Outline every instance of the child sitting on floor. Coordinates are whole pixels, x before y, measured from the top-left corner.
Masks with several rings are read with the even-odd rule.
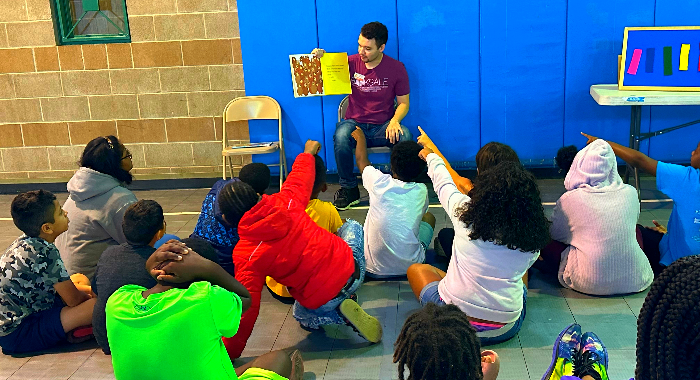
[[[334,234],[342,226],[343,221],[334,205],[330,202],[323,201],[318,199],[319,193],[327,191],[327,185],[326,180],[327,174],[327,170],[322,158],[315,154],[315,178],[310,200],[305,210],[311,219],[322,228]]]
[[[239,177],[228,180],[220,180],[215,183],[203,201],[201,212],[194,230],[190,237],[206,240],[216,248],[219,253],[219,263],[230,275],[235,276],[235,270],[231,256],[232,251],[239,239],[236,228],[231,226],[223,220],[217,199],[222,188],[228,183],[242,181],[250,185],[260,196],[268,189],[270,181],[270,171],[268,166],[262,163],[251,163],[244,166],[239,173]],[[291,297],[283,284],[278,284],[273,278],[267,278],[267,285],[273,293],[282,298]]]
[[[453,255],[446,273],[426,264],[413,264],[408,271],[408,280],[416,297],[423,306],[429,303],[457,305],[468,317],[475,327],[483,345],[499,343],[511,338],[519,331],[526,313],[525,303],[527,292],[522,279],[528,269],[538,257],[540,251],[550,240],[548,222],[544,215],[539,190],[533,175],[525,170],[519,162],[502,162],[488,170],[480,171],[468,195],[461,194],[452,180],[443,160],[428,148],[424,148],[420,155],[427,159],[429,175],[441,204],[455,227]]]
[[[223,339],[232,358],[239,357],[252,331],[260,309],[261,290],[266,276],[270,275],[288,286],[291,294],[295,299],[294,316],[304,327],[315,329],[322,325],[350,323],[363,337],[372,342],[381,341],[382,327],[378,320],[366,314],[358,304],[348,298],[359,288],[364,279],[365,271],[362,228],[357,222],[348,220],[335,235],[321,228],[306,214],[305,209],[309,202],[315,177],[315,156],[320,148],[320,142],[308,140],[304,152],[298,156],[289,175],[278,194],[260,196],[248,185],[242,182],[234,182],[226,185],[220,194],[219,201],[224,220],[233,226],[237,226],[240,240],[233,251],[233,259],[236,270],[236,278],[251,292],[252,304],[250,310],[243,315],[239,332],[231,339]]]
[[[189,237],[203,239],[209,242],[219,253],[219,261],[222,267],[231,275],[235,275],[233,264],[231,260],[231,253],[239,238],[235,227],[231,226],[222,219],[221,212],[217,201],[219,193],[224,186],[229,183],[238,181],[242,181],[251,185],[258,194],[262,195],[269,186],[270,178],[270,171],[267,165],[260,163],[252,163],[244,166],[241,170],[238,178],[234,178],[227,180],[220,180],[215,183],[203,201],[201,211],[193,232]]]
[[[235,334],[238,328],[241,315],[250,305],[250,293],[218,264],[216,252],[212,249],[199,252],[192,250],[180,253],[157,251],[147,259],[145,269],[158,283],[149,289],[136,285],[125,285],[118,289],[108,300],[106,309],[108,338],[112,349],[112,360],[115,376],[118,380],[179,379],[238,379],[261,379],[280,380],[288,378],[295,380],[301,379],[303,375],[303,362],[297,350],[291,358],[282,351],[268,353],[237,369],[233,367],[221,339]],[[171,347],[170,353],[162,351],[165,346]]]
[[[11,206],[11,214],[15,224],[24,234],[15,240],[0,258],[0,346],[6,355],[45,350],[67,339],[67,334],[78,327],[90,325],[95,299],[84,292],[78,290],[69,277],[58,250],[54,244],[55,238],[67,230],[69,222],[67,215],[51,192],[39,190],[20,194],[15,197]]]
[[[485,171],[501,162],[508,161],[520,163],[519,158],[515,151],[509,146],[505,144],[497,142],[489,142],[479,149],[475,157],[477,168],[477,173]],[[473,187],[472,181],[467,178],[461,176],[454,170],[423,129],[419,126],[420,135],[417,140],[422,147],[428,148],[442,159],[451,178],[459,191],[463,194],[467,194]],[[434,243],[434,248],[437,255],[450,258],[452,254],[452,248],[455,235],[455,230],[452,228],[444,228],[439,231]]]
[[[470,322],[464,313],[457,307],[453,305],[444,305],[440,306],[430,303],[407,318],[396,341],[393,359],[394,363],[398,363],[398,375],[400,380],[404,380],[404,371],[407,366],[410,373],[409,380],[454,380],[473,379],[496,380],[500,366],[500,361],[496,352],[488,350],[480,351],[480,343]]]
[[[646,289],[653,281],[654,275],[648,260],[637,242],[636,235],[636,224],[640,211],[640,205],[636,191],[632,186],[624,184],[618,172],[616,158],[610,145],[602,140],[596,140],[580,151],[575,157],[564,182],[567,192],[560,197],[552,213],[551,236],[554,241],[542,250],[536,267],[556,274],[561,285],[587,294],[606,295],[633,293]]]
[[[657,161],[636,150],[608,141],[616,156],[631,166],[642,170],[656,177],[656,188],[671,198],[674,202],[669,221],[668,230],[655,221],[656,227],[640,228],[642,235],[642,247],[656,276],[674,261],[682,257],[700,254],[700,233],[697,222],[700,217],[700,142],[691,153],[689,167]],[[588,145],[599,138],[582,133],[588,138]]]
[[[105,321],[105,309],[108,298],[120,287],[129,284],[137,285],[149,288],[155,285],[155,281],[144,268],[147,260],[155,252],[154,244],[165,235],[166,229],[162,207],[156,202],[152,200],[141,200],[129,206],[124,215],[122,227],[127,243],[110,247],[106,249],[99,259],[92,282],[92,289],[97,295],[92,321],[95,338],[105,354],[110,354]]]
[[[352,134],[357,142],[356,151],[356,161],[363,180],[363,186],[369,192],[370,204],[364,227],[365,235],[365,255],[368,276],[378,278],[404,275],[411,264],[425,262],[426,252],[431,242],[435,225],[435,217],[427,211],[429,205],[427,188],[424,184],[414,182],[426,169],[426,164],[418,155],[422,148],[414,141],[404,141],[397,144],[391,150],[391,175],[385,174],[370,165],[364,132],[358,127]]]

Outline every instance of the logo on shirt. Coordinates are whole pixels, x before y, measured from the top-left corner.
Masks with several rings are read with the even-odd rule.
[[[389,86],[389,78],[377,79],[379,78],[366,78],[366,76],[358,73],[354,73],[352,83],[359,90],[363,92],[375,92],[375,93],[388,88]]]
[[[146,312],[150,310],[150,307],[146,305],[140,305],[136,304],[135,303],[134,308],[137,312]]]

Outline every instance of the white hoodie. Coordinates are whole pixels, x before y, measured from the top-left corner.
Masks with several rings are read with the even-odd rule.
[[[558,276],[561,285],[584,293],[599,295],[609,295],[639,292],[647,288],[653,280],[653,273],[648,260],[636,240],[636,223],[641,209],[636,190],[632,186],[624,184],[618,172],[616,158],[608,142],[598,139],[577,153],[564,182],[567,192],[560,197],[553,212],[550,232],[553,239],[571,245],[562,252]]]
[[[127,207],[138,200],[134,194],[113,177],[85,167],[80,167],[68,183],[67,188],[70,195],[63,206],[68,215],[70,223],[67,231],[60,235],[55,242],[69,274],[81,273],[92,279],[99,258],[108,246],[121,244],[126,242],[122,227],[123,218]]]

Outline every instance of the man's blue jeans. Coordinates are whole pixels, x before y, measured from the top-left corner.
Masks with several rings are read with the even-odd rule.
[[[354,155],[353,151],[356,146],[356,141],[350,134],[358,127],[364,131],[368,148],[385,146],[390,147],[395,146],[386,137],[386,130],[389,124],[389,121],[383,124],[378,124],[358,123],[350,118],[337,123],[334,138],[334,149],[340,185],[344,188],[352,188],[358,185],[356,176],[354,174]],[[412,134],[406,127],[402,125],[403,134],[400,135],[399,142],[412,140]]]

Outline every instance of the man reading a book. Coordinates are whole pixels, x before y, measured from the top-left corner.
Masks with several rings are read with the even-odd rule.
[[[407,73],[403,64],[383,53],[388,39],[388,29],[379,22],[372,22],[362,26],[358,41],[358,54],[348,56],[350,78],[352,87],[345,119],[338,123],[334,136],[334,149],[341,188],[336,192],[334,204],[339,210],[345,210],[358,203],[360,197],[357,180],[354,174],[353,151],[357,142],[351,135],[357,126],[364,132],[368,147],[392,146],[402,141],[413,140],[409,130],[400,124],[408,112],[410,87]],[[311,52],[318,57],[324,56],[325,51],[317,48]]]

